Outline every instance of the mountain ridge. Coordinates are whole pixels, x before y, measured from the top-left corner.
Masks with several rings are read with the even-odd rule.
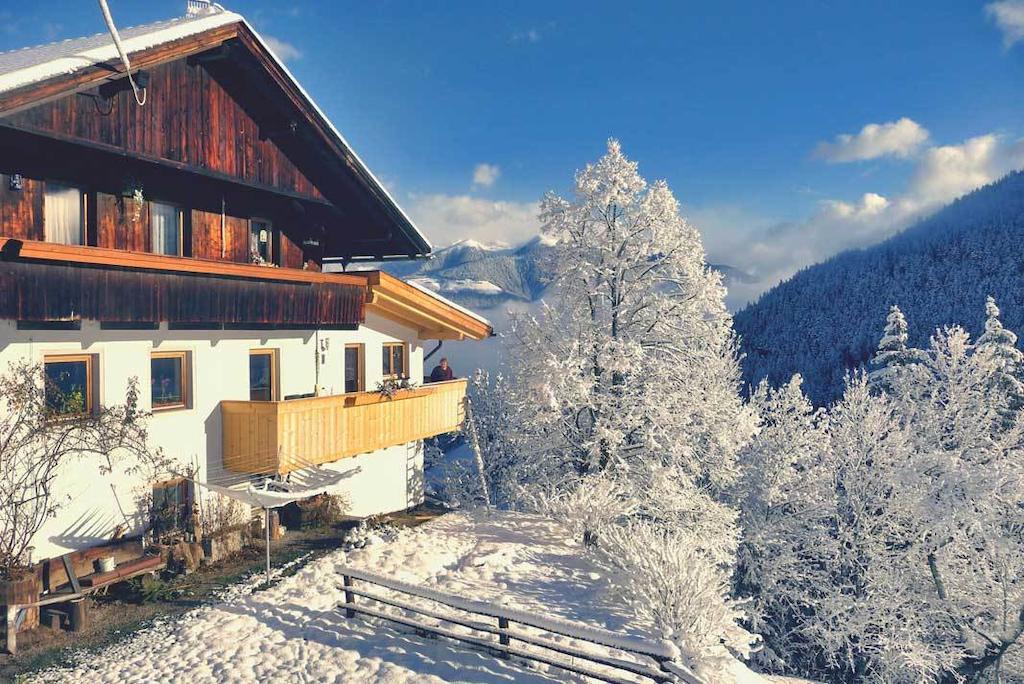
[[[844,252],[803,270],[762,294],[756,301],[736,313],[734,321],[744,355],[744,381],[750,386],[765,378],[778,386],[799,371],[813,402],[823,406],[839,397],[846,372],[864,365],[875,351],[889,306],[899,305],[909,321],[910,344],[923,347],[938,326],[960,324],[975,336],[983,330],[985,296],[994,296],[1003,312],[1003,324],[1012,330],[1024,330],[1024,256],[1019,255],[1024,239],[1024,172],[1012,172],[998,181],[975,190],[883,242],[870,247]]]

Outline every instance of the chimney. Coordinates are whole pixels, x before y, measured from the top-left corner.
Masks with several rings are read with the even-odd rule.
[[[187,0],[186,16],[191,17],[198,17],[216,13],[221,8],[211,0]]]

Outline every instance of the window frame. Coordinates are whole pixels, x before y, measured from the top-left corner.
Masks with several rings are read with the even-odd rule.
[[[256,223],[264,224],[268,232],[268,239],[267,243],[268,255],[264,260],[266,264],[278,265],[278,260],[276,240],[276,231],[274,221],[263,217],[255,216],[251,216],[248,221],[249,225],[248,238],[249,238],[250,254],[249,260],[252,260],[251,253],[251,249],[253,237],[253,228]]]
[[[176,351],[153,351],[150,355],[151,366],[150,387],[150,405],[153,413],[191,408],[192,391],[190,354],[187,350]],[[157,404],[153,402],[152,389],[152,360],[165,358],[177,358],[181,360],[180,367],[181,403]]]
[[[343,382],[342,387],[345,394],[357,393],[365,391],[365,345],[361,343],[349,343],[344,345],[343,362]],[[357,378],[357,385],[356,389],[350,392],[347,388],[347,379],[346,375],[348,371],[347,358],[347,353],[349,349],[355,349],[357,354],[357,366],[356,370]]]
[[[79,194],[79,242],[70,244],[77,246],[85,246],[89,244],[87,225],[89,207],[88,200],[90,193],[86,189],[79,185],[53,179],[43,181],[43,195],[42,199],[43,207],[42,217],[43,229],[43,241],[54,244],[67,244],[52,240],[47,229],[47,220],[45,208],[47,192],[50,186],[59,186],[65,189],[75,189]]]
[[[184,238],[185,208],[177,203],[156,200],[148,200],[149,208],[148,214],[149,226],[149,249],[150,253],[158,254],[168,256],[184,256]],[[153,205],[160,205],[174,209],[176,216],[177,242],[178,251],[174,254],[168,254],[164,252],[156,252],[154,248],[153,231]]]
[[[84,411],[73,413],[61,413],[55,411],[56,415],[63,417],[75,417],[95,415],[98,404],[97,380],[98,372],[96,367],[97,363],[96,355],[86,353],[44,354],[43,363],[44,383],[49,379],[46,373],[46,365],[52,363],[67,363],[84,362],[86,366],[86,386]],[[46,405],[49,409],[49,401]]]
[[[249,361],[254,356],[266,355],[270,357],[270,397],[269,401],[273,402],[280,401],[280,374],[278,349],[274,348],[254,348],[249,350]],[[266,401],[252,399],[252,387],[251,364],[248,384],[250,401]]]
[[[409,350],[408,345],[404,342],[384,342],[382,345],[382,355],[387,364],[388,372],[384,372],[384,364],[382,363],[382,371],[384,379],[397,379],[403,377],[409,377]],[[402,351],[402,362],[403,366],[402,373],[395,373],[393,365],[393,355],[391,351],[394,347],[401,347]]]

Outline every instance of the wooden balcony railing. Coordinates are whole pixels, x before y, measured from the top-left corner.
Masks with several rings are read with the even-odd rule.
[[[391,398],[372,392],[270,402],[250,401],[222,401],[220,405],[223,424],[223,464],[228,471],[252,474],[284,474],[307,466],[332,462],[343,458],[458,430],[462,424],[467,381],[462,379],[399,391]]]

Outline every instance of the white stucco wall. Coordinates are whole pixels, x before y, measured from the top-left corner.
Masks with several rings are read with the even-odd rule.
[[[168,330],[165,323],[160,330],[102,330],[97,322],[84,321],[81,330],[18,330],[14,321],[0,320],[0,372],[6,372],[9,363],[22,358],[41,363],[44,356],[72,353],[96,355],[98,401],[107,404],[123,403],[129,378],[138,377],[144,408],[149,409],[150,353],[156,351],[187,351],[191,362],[191,405],[187,408],[156,411],[148,424],[152,445],[163,449],[183,470],[190,466],[197,468],[201,480],[220,481],[227,475],[221,467],[221,426],[219,402],[224,399],[249,400],[249,351],[266,347],[278,350],[280,397],[316,391],[318,347],[320,394],[340,394],[344,390],[344,345],[356,343],[365,345],[365,390],[373,391],[382,378],[382,343],[391,342],[409,343],[409,375],[414,381],[423,378],[423,349],[414,330],[370,313],[365,324],[355,331],[296,331]],[[57,482],[56,495],[61,511],[36,535],[34,560],[106,541],[117,525],[128,523],[137,530],[144,517],[135,500],[150,484],[119,469],[104,475],[93,458],[66,464]],[[422,445],[413,443],[351,458],[330,466],[350,475],[335,488],[352,502],[351,514],[361,516],[400,510],[422,502]]]

